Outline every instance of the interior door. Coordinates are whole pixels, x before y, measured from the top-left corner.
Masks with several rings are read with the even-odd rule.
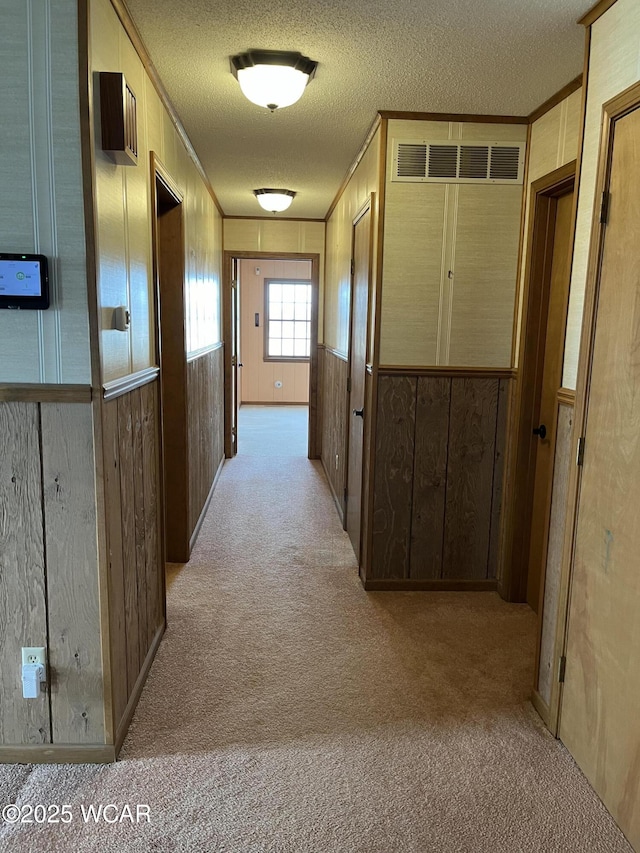
[[[238,451],[238,409],[239,405],[238,394],[238,371],[239,365],[238,361],[239,317],[239,261],[233,257],[232,262],[232,274],[230,308],[231,315],[230,319],[231,329],[230,345],[231,349],[231,384],[230,391],[231,399],[230,403],[232,455],[236,455]]]
[[[349,357],[349,403],[346,505],[346,528],[358,560],[361,552],[361,530],[364,422],[367,415],[365,411],[365,389],[371,241],[371,211],[369,207],[354,225],[353,240],[353,262]]]
[[[555,200],[555,224],[551,249],[551,268],[542,375],[542,386],[537,421],[538,439],[536,451],[533,501],[527,587],[527,602],[537,612],[539,605],[541,580],[545,558],[546,533],[549,526],[551,485],[553,475],[557,403],[557,392],[562,383],[562,375],[566,312],[570,275],[570,248],[573,201],[573,190]]]
[[[640,726],[637,719],[640,706],[640,526],[639,522],[640,490],[640,239],[640,108],[614,122],[609,178],[609,212],[603,238],[587,399],[584,456],[577,513],[566,653],[566,671],[561,703],[560,736],[635,848],[640,850]]]

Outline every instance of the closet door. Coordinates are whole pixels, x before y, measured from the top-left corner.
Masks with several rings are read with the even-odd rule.
[[[522,185],[456,185],[455,228],[453,232],[451,297],[448,356],[442,363],[458,366],[507,367],[511,365],[511,350],[522,196]]]
[[[640,726],[637,721],[640,705],[640,526],[637,519],[640,502],[640,240],[640,107],[615,122],[610,177],[610,204],[597,291],[594,339],[589,376],[584,463],[579,497],[566,654],[566,671],[561,708],[560,736],[635,848],[640,850]]]

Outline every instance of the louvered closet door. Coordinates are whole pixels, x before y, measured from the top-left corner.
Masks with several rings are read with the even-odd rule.
[[[448,359],[441,362],[459,366],[508,367],[510,363],[522,193],[522,185],[474,185],[460,184],[452,188],[457,198],[455,209],[455,228],[451,234],[451,261],[452,269]]]

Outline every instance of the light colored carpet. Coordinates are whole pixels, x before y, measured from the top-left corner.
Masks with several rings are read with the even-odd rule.
[[[260,406],[242,405],[239,410],[238,421],[238,453],[242,456],[291,456],[306,457],[308,453],[308,423],[309,411],[308,406],[298,405],[284,406]]]
[[[280,853],[554,853],[558,851],[629,853],[630,848],[564,748],[548,734],[527,701],[533,660],[534,616],[526,606],[513,606],[488,593],[365,593],[358,582],[353,552],[339,524],[320,466],[303,459],[239,457],[225,466],[191,563],[176,574],[169,596],[169,624],[119,763],[113,766],[0,767],[0,801],[72,803],[75,819],[70,825],[1,827],[0,849],[14,853],[42,851]],[[79,816],[80,803],[150,804],[152,824],[84,825]]]

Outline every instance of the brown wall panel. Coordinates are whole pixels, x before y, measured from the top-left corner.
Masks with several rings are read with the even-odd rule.
[[[417,382],[414,475],[410,555],[410,578],[415,579],[440,578],[442,573],[442,557],[445,511],[450,401],[452,379],[436,377],[420,377]]]
[[[495,451],[496,423],[499,379],[459,379],[452,384],[450,429],[443,573],[443,578],[482,579],[487,577]]]
[[[93,427],[91,404],[42,403],[41,409],[43,497],[44,503],[49,640],[49,662],[52,677],[51,694],[52,739],[54,743],[79,744],[105,743],[105,731],[95,494]]]
[[[211,490],[217,472],[224,454],[224,434],[223,349],[217,348],[187,363],[187,407],[189,446],[188,466],[189,488],[189,532],[191,536],[195,531]]]
[[[346,446],[347,383],[348,369],[347,361],[326,348],[323,355],[322,402],[322,461],[342,518],[344,511],[344,501]]]
[[[374,492],[373,549],[365,582],[396,580],[408,587],[431,582],[454,588],[461,583],[490,583],[496,579],[507,411],[511,379],[485,375],[439,375],[433,367],[426,376],[408,367],[404,374],[399,370],[379,376]]]
[[[50,720],[48,694],[43,692],[40,699],[23,701],[20,671],[20,649],[24,646],[47,646],[41,471],[40,467],[39,406],[35,403],[1,403],[0,408],[0,434],[2,438],[2,451],[0,455],[0,626],[0,744],[36,744],[50,742]]]
[[[409,376],[381,376],[379,380],[376,442],[375,446],[376,464],[374,483],[374,505],[372,537],[371,578],[409,578],[409,542],[411,525],[417,378]]]
[[[164,575],[160,490],[160,479],[158,382],[153,382],[133,390],[105,403],[103,407],[103,426],[107,539],[109,559],[110,638],[115,729],[120,722],[154,638],[164,621]]]

